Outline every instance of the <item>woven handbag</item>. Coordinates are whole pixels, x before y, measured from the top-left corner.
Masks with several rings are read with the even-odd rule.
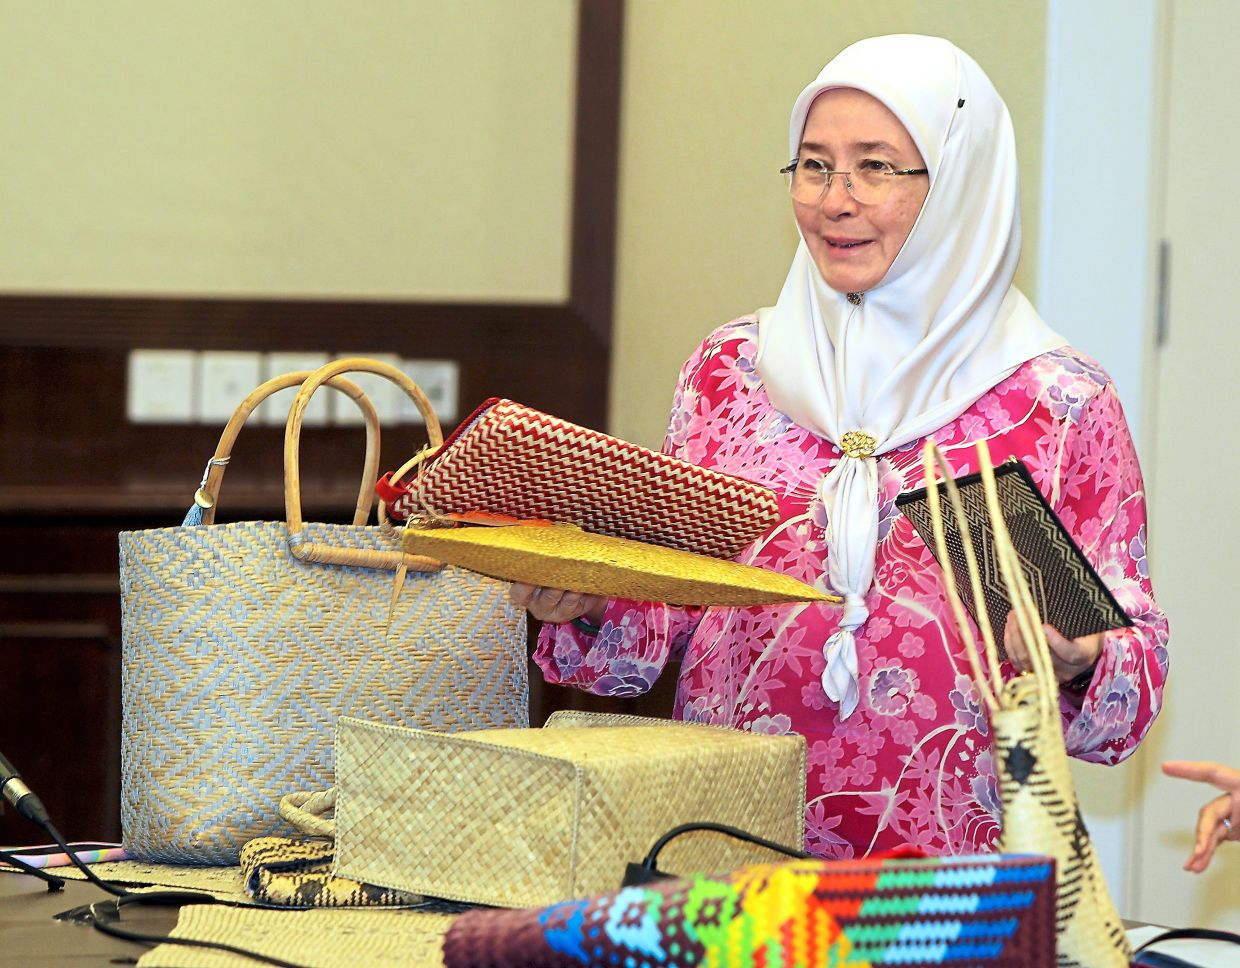
[[[1079,810],[1068,762],[1059,707],[1059,690],[1041,620],[1008,531],[984,440],[976,445],[993,536],[992,550],[1034,667],[1032,672],[1003,683],[997,647],[988,614],[967,515],[945,460],[932,442],[927,442],[923,453],[933,534],[938,558],[946,575],[945,588],[968,654],[977,688],[989,710],[1003,817],[999,851],[1041,853],[1054,857],[1058,876],[1056,907],[1058,964],[1064,968],[1122,968],[1130,963],[1131,949]],[[984,646],[978,648],[956,586],[936,478],[939,469],[946,476],[943,482],[961,538]]]
[[[707,822],[739,827],[780,844],[802,843],[806,744],[800,735],[768,736],[713,726],[639,718],[556,713],[542,729],[497,729],[449,735],[342,717],[337,731],[337,792],[334,825],[309,828],[336,836],[335,874],[370,884],[451,900],[505,906],[533,906],[606,891],[621,883],[628,863],[640,860],[660,834],[682,823]],[[670,870],[727,870],[770,859],[771,852],[706,831],[680,837],[663,852]]]
[[[338,716],[352,714],[446,731],[528,723],[525,613],[509,603],[505,584],[400,551],[400,535],[388,527],[367,526],[378,462],[379,427],[374,408],[358,388],[338,375],[355,370],[377,374],[399,385],[420,407],[432,445],[440,442],[439,424],[421,391],[404,373],[379,361],[350,359],[268,381],[246,398],[226,426],[186,522],[181,527],[121,533],[120,559],[123,630],[121,818],[125,847],[138,860],[232,865],[245,841],[287,831],[277,815],[277,800],[289,790],[322,788],[333,783],[333,733]],[[298,444],[303,414],[313,392],[329,382],[355,399],[366,417],[367,439],[363,478],[352,526],[302,522]],[[284,435],[286,521],[213,524],[220,484],[234,441],[249,414],[269,393],[300,383]]]
[[[484,402],[423,464],[405,496],[393,491],[394,503],[416,514],[420,511],[433,517],[482,511],[522,519],[542,519],[574,525],[596,534],[630,539],[722,559],[732,559],[780,519],[775,493],[758,484],[700,467],[502,398]]]

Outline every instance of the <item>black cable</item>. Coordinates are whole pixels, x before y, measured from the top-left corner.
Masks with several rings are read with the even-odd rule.
[[[74,864],[85,874],[89,881],[118,898],[112,903],[117,915],[111,920],[99,916],[96,903],[67,913],[71,916],[85,914],[85,918],[97,931],[123,939],[147,943],[182,945],[223,951],[282,968],[307,968],[302,965],[286,961],[225,943],[173,937],[169,935],[150,935],[118,927],[121,907],[126,904],[184,905],[225,903],[212,895],[200,892],[174,891],[130,891],[102,880],[82,861],[69,851]],[[69,850],[63,838],[50,821],[42,827],[62,849]]]
[[[1151,938],[1145,942],[1133,952],[1134,956],[1144,954],[1148,948],[1166,941],[1179,940],[1211,940],[1240,945],[1240,935],[1226,930],[1203,928],[1181,928],[1179,929],[1169,929]]]
[[[668,831],[657,840],[641,864],[628,864],[622,886],[631,886],[672,876],[658,870],[656,861],[659,853],[672,839],[684,833],[699,830],[717,832],[798,859],[815,859],[813,855],[798,849],[774,842],[735,827],[713,822],[694,822],[677,826]]]
[[[47,882],[49,892],[63,891],[65,883],[64,879],[51,874],[26,862],[14,853],[0,848],[0,861]]]
[[[91,910],[90,922],[95,928],[103,933],[126,940],[144,943],[163,944],[175,944],[223,951],[282,968],[306,968],[306,966],[284,960],[225,943],[141,933],[119,927],[116,923],[119,918],[119,905],[130,900],[143,898],[143,894],[131,894],[129,898],[124,898],[112,903],[117,910],[116,919],[111,919],[95,910],[98,902],[90,906]]]
[[[118,927],[114,921],[119,920],[121,906],[126,903],[184,905],[194,903],[212,904],[221,902],[212,895],[200,892],[170,891],[134,892],[105,882],[79,858],[52,823],[42,802],[26,785],[10,762],[0,754],[0,791],[22,815],[43,829],[91,883],[118,899],[111,903],[116,913],[111,921],[99,914],[97,902],[58,914],[57,919],[87,921],[97,930],[122,939],[157,944],[174,944],[225,951],[282,968],[307,968],[296,964],[224,943],[159,935],[147,935]],[[63,879],[54,878],[63,888]]]

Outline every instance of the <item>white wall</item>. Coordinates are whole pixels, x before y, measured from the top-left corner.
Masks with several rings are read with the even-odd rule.
[[[1155,145],[1159,0],[1095,0],[1087,5],[1069,0],[1052,0],[1048,5],[1041,196],[1041,227],[1036,304],[1043,317],[1076,346],[1098,359],[1114,378],[1141,456],[1148,454],[1151,443],[1145,439],[1145,373],[1151,364],[1156,274],[1156,156]],[[1073,763],[1073,772],[1084,813],[1120,913],[1130,912],[1135,901],[1129,850],[1139,818],[1138,764],[1129,762],[1113,768]]]
[[[1229,0],[1052,0],[1048,12],[1048,68],[1038,303],[1045,316],[1075,343],[1097,356],[1113,374],[1136,437],[1147,486],[1151,575],[1158,599],[1170,618],[1170,671],[1161,715],[1132,759],[1114,770],[1080,764],[1074,769],[1082,804],[1119,908],[1126,917],[1171,925],[1240,929],[1240,848],[1225,844],[1203,876],[1183,871],[1200,806],[1217,794],[1213,789],[1161,776],[1159,763],[1167,758],[1217,760],[1240,766],[1235,750],[1240,734],[1240,640],[1232,609],[1240,519],[1232,509],[1240,462],[1228,436],[1240,420],[1234,361],[1240,354],[1240,334],[1233,319],[1240,296],[1234,228],[1240,221],[1240,198],[1231,186],[1240,145],[1233,94],[1218,71],[1234,57],[1234,39],[1240,35],[1240,6]],[[1169,254],[1166,297],[1159,298],[1159,251],[1164,242]],[[1165,308],[1163,332],[1156,332],[1160,301]]]

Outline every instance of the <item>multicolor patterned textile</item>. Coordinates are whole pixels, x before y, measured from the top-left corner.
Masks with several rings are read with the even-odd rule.
[[[646,691],[668,665],[680,662],[675,717],[769,733],[800,732],[808,741],[807,849],[820,856],[846,858],[911,844],[930,854],[973,853],[992,848],[999,831],[999,803],[988,723],[945,597],[941,572],[925,542],[894,506],[896,494],[923,486],[920,440],[883,456],[877,465],[880,512],[875,581],[867,597],[869,618],[857,635],[861,698],[856,712],[844,722],[822,688],[823,645],[838,626],[840,606],[807,603],[771,607],[691,609],[612,600],[597,636],[589,637],[568,624],[544,626],[535,657],[548,680],[606,695],[630,696]],[[994,465],[1013,455],[1023,460],[1052,507],[1135,625],[1110,632],[1088,691],[1064,694],[1061,705],[1068,754],[1092,762],[1115,764],[1134,750],[1160,709],[1167,666],[1167,623],[1153,596],[1146,558],[1145,506],[1140,468],[1115,390],[1096,362],[1069,348],[1033,358],[932,435],[957,476],[977,470],[972,441],[986,439]],[[826,514],[816,484],[843,456],[831,443],[794,424],[772,406],[755,368],[756,319],[747,316],[717,330],[687,362],[677,391],[665,448],[671,455],[753,480],[777,492],[782,519],[737,560],[783,572],[826,591]]]
[[[976,965],[991,968],[1041,968],[1055,964],[1054,865],[1046,857],[992,855],[983,857],[837,862],[805,861],[748,868],[721,878],[701,876],[628,888],[601,897],[569,901],[541,909],[466,912],[450,928],[444,946],[445,968],[498,968],[538,964],[544,968],[698,966],[706,968],[815,968],[819,966],[922,965]]]

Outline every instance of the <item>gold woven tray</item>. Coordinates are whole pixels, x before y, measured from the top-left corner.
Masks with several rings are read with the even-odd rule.
[[[640,542],[591,533],[569,524],[526,524],[520,525],[407,528],[402,542],[405,553],[433,557],[494,578],[611,597],[689,605],[750,606],[805,601],[836,602],[841,600],[785,575],[755,567]]]

